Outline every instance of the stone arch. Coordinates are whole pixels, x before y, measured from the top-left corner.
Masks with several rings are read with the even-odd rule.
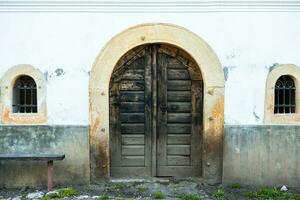
[[[203,177],[208,181],[212,183],[216,183],[221,181],[222,171],[222,154],[224,119],[224,74],[220,63],[215,53],[203,39],[186,29],[175,25],[169,24],[155,23],[157,24],[143,24],[129,28],[112,38],[102,50],[96,59],[92,69],[89,86],[90,102],[90,138],[91,180],[94,182],[109,176],[109,87],[110,79],[115,66],[121,57],[131,49],[140,45],[152,43],[164,43],[176,46],[186,51],[196,62],[199,67],[203,77],[204,87],[204,114],[203,123],[204,127],[203,144]]]
[[[264,122],[268,124],[299,124],[300,122],[300,89],[299,91],[300,85],[300,69],[298,66],[291,64],[281,64],[272,69],[268,75],[266,83],[265,105]],[[274,92],[275,86],[276,81],[283,75],[287,75],[289,76],[294,80],[296,89],[296,95],[295,93],[296,101],[296,109],[295,113],[283,114],[274,114],[274,102],[275,96]]]
[[[38,69],[30,65],[26,64],[21,64],[14,66],[7,71],[3,76],[0,83],[1,91],[0,109],[1,117],[1,122],[7,124],[45,124],[47,121],[46,93],[46,81],[43,73]],[[27,75],[34,79],[37,87],[37,107],[38,113],[12,113],[12,92],[14,84],[17,78],[22,75]]]

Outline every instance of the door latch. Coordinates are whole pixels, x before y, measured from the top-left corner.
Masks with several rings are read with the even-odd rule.
[[[160,106],[160,108],[163,114],[164,113],[167,111],[167,105],[163,104]]]

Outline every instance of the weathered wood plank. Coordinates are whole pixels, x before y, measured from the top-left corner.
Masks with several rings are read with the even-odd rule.
[[[119,90],[122,91],[143,91],[144,89],[145,84],[144,81],[134,81],[124,80],[120,82],[119,86]]]
[[[122,145],[122,156],[143,156],[145,153],[144,145]]]
[[[188,156],[168,156],[167,158],[168,162],[168,166],[189,166],[190,164],[190,157]]]
[[[121,130],[122,134],[140,134],[144,133],[145,127],[143,123],[133,123],[135,124],[129,123],[131,124],[121,124]]]
[[[125,135],[123,133],[122,138],[122,145],[144,145],[145,143],[145,138],[143,134],[135,135],[131,134]]]
[[[191,143],[191,135],[189,134],[168,134],[168,144],[173,145],[190,145]]]
[[[143,91],[133,91],[135,92],[131,91],[124,91],[120,92],[120,101],[123,102],[140,102],[138,101],[143,102],[144,100],[144,96],[145,96]]]
[[[144,156],[122,156],[122,162],[121,160],[122,166],[145,166],[145,160]],[[125,171],[124,173],[126,173]]]
[[[145,114],[143,113],[120,113],[120,118],[122,123],[143,123],[145,120]]]
[[[173,134],[177,134],[175,133],[182,134],[187,134],[191,133],[191,124],[168,124],[167,129],[168,133]]]
[[[121,102],[120,105],[120,111],[126,113],[143,113],[144,111],[144,103],[142,102]]]
[[[182,64],[183,63],[176,59],[169,59],[168,69],[184,69],[188,68],[186,66]]]
[[[152,100],[152,116],[151,120],[152,124],[151,141],[151,154],[152,154],[150,158],[151,160],[151,174],[152,176],[156,176],[157,170],[157,64],[158,66],[157,59],[157,46],[152,46],[151,50],[153,51],[151,52],[152,58],[152,72],[151,76],[152,80]]]
[[[168,85],[168,91],[190,91],[191,89],[191,81],[189,80],[168,80],[167,87]]]
[[[151,144],[152,123],[152,98],[151,100],[152,94],[151,95],[152,89],[152,83],[151,70],[152,60],[151,49],[149,48],[146,55],[144,64],[145,68],[145,102],[144,106],[145,114],[145,160],[145,166],[150,167],[151,165]]]
[[[167,75],[168,69],[167,71],[168,62],[167,58],[165,54],[158,54],[158,65],[157,69],[158,87],[157,99],[158,113],[157,112],[158,117],[157,122],[158,120],[157,128],[158,126],[157,135],[157,165],[167,165],[167,112],[168,114],[167,107]]]
[[[190,102],[191,100],[191,91],[169,91],[167,92],[168,98],[168,102]]]
[[[191,102],[168,102],[168,112],[175,113],[182,113],[191,112]]]
[[[131,68],[134,69],[144,69],[145,61],[145,56],[144,56],[142,57],[141,57],[137,59],[131,64]]]
[[[168,80],[189,80],[190,78],[188,71],[189,70],[183,69],[168,69]]]
[[[110,98],[110,111],[109,109],[110,117],[110,133],[111,131],[110,140],[110,146],[111,160],[111,164],[117,166],[121,164],[121,124],[119,119],[120,117],[119,115],[120,111],[119,96],[118,83],[114,81],[112,87],[111,85]]]
[[[201,165],[201,161],[202,139],[203,115],[203,92],[202,81],[192,81],[192,119],[191,136],[192,140],[191,157],[191,161],[192,165],[197,166]]]
[[[126,70],[121,76],[121,79],[124,80],[143,80],[144,78],[144,69],[130,69]]]
[[[168,123],[190,123],[191,121],[191,113],[168,113]]]
[[[191,151],[191,146],[189,145],[168,145],[167,150],[167,154],[170,155],[190,155]]]
[[[0,160],[17,160],[24,161],[28,160],[45,161],[62,160],[65,158],[65,154],[50,154],[40,153],[28,154],[18,153],[14,153],[10,154],[0,154]]]

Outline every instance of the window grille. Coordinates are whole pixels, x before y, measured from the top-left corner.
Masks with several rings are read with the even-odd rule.
[[[281,76],[276,82],[275,87],[275,106],[274,111],[275,115],[277,113],[281,114],[282,113],[295,113],[296,105],[295,97],[295,93],[296,89],[294,81],[290,76],[284,75],[285,76]]]
[[[29,77],[31,76],[21,75],[15,82],[13,90],[13,113],[37,113],[37,89],[36,84],[33,78]]]

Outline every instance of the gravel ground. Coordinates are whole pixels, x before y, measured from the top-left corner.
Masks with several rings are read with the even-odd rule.
[[[65,197],[66,200],[77,199],[97,199],[101,200],[114,199],[119,200],[132,199],[130,200],[138,199],[151,200],[161,196],[163,199],[172,200],[180,199],[185,200],[198,200],[196,199],[207,200],[219,199],[224,200],[242,200],[251,199],[248,197],[244,197],[246,192],[259,190],[258,188],[241,186],[237,184],[225,187],[221,185],[211,186],[204,183],[199,179],[178,180],[170,179],[117,179],[113,179],[108,182],[104,182],[94,185],[78,186],[57,186],[56,191],[62,188],[71,187],[76,191],[76,195],[71,197]],[[4,199],[10,200],[33,199],[49,200],[50,198],[46,199],[41,197],[46,196],[46,188],[33,188],[23,187],[25,188],[9,189],[4,188],[0,189],[0,196]],[[289,192],[297,191],[294,189],[289,189]]]

